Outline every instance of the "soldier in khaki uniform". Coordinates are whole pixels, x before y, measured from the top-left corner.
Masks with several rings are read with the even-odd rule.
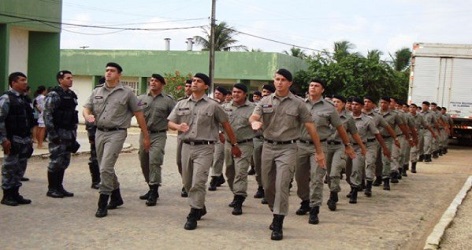
[[[447,109],[444,107],[441,108],[441,113],[443,117],[443,120],[447,128],[446,127],[444,136],[443,145],[443,149],[442,153],[445,154],[447,154],[448,150],[448,141],[449,135],[452,135],[453,129],[453,121],[451,117],[451,115],[447,114]]]
[[[232,129],[228,121],[228,118],[221,105],[214,100],[209,98],[205,93],[211,83],[209,77],[202,73],[196,73],[192,80],[192,94],[189,98],[179,101],[167,119],[169,128],[182,132],[179,136],[183,143],[182,148],[182,175],[184,186],[188,194],[188,201],[191,208],[184,229],[189,230],[194,230],[197,226],[197,222],[202,216],[206,214],[205,200],[206,190],[206,183],[208,179],[208,175],[213,159],[213,153],[215,149],[215,144],[219,137],[219,126],[221,124],[228,137],[232,147],[232,153],[237,157],[241,157],[241,152],[237,144],[236,138]]]
[[[413,103],[411,103],[409,108],[411,116],[412,116],[415,126],[418,132],[418,137],[420,141],[422,137],[423,138],[424,138],[425,132],[427,129],[432,135],[436,136],[432,128],[428,125],[423,116],[417,113],[417,105]],[[416,167],[419,157],[418,151],[421,144],[419,143],[412,147],[411,148],[410,153],[411,167],[411,171],[412,173],[416,173],[417,171]]]
[[[338,165],[337,158],[333,163],[334,154],[328,150],[326,141],[333,132],[331,128],[337,131],[342,141],[346,147],[341,147],[343,155],[345,150],[349,154],[353,155],[354,153],[349,142],[349,138],[344,128],[341,120],[332,102],[323,99],[322,94],[324,93],[326,82],[319,79],[312,79],[309,84],[309,90],[308,88],[309,97],[305,100],[305,104],[312,116],[318,132],[324,153],[326,157],[327,168],[321,168],[314,160],[314,145],[306,129],[302,125],[300,139],[298,143],[298,156],[295,177],[297,184],[297,195],[302,200],[300,208],[296,212],[297,215],[303,215],[310,211],[312,206],[318,210],[322,203],[323,179],[327,170],[330,170],[331,163]],[[339,190],[331,190],[329,199],[335,204],[338,200],[338,195]],[[331,182],[339,184],[340,175],[329,173]],[[319,222],[316,214],[309,222],[313,224],[318,224]]]
[[[182,146],[183,142],[181,140],[179,136],[177,136],[177,141],[176,158],[176,162],[178,169],[179,174],[182,176],[182,162],[181,158]],[[185,89],[184,87],[185,96],[179,99],[178,101],[189,98],[192,93],[191,88],[192,81],[191,79],[187,79],[185,83]],[[181,197],[188,197],[188,194],[184,186],[183,186],[181,190]],[[182,133],[179,130],[178,134]]]
[[[423,149],[424,155],[424,162],[427,163],[432,161],[433,144],[433,140],[436,138],[436,134],[433,129],[432,131],[426,130],[428,131],[424,131],[424,137],[423,135],[424,141],[424,145]],[[422,115],[424,120],[425,120],[426,124],[432,128],[436,128],[437,125],[435,116],[434,115],[430,109],[430,103],[427,101],[423,101],[422,105],[422,109],[420,115]],[[421,155],[420,158],[421,160]]]
[[[241,157],[234,157],[231,151],[232,146],[229,142],[229,138],[225,137],[225,153],[226,175],[229,186],[234,195],[233,201],[228,205],[233,208],[232,215],[242,215],[242,205],[247,196],[247,192],[248,180],[247,182],[248,170],[253,155],[254,145],[253,141],[254,133],[249,122],[249,118],[253,112],[255,105],[247,100],[247,88],[245,84],[238,83],[233,86],[232,93],[232,101],[223,105],[223,107],[228,116],[231,126],[234,131],[238,145],[242,153]]]
[[[287,69],[279,69],[275,74],[274,79],[275,93],[263,98],[258,104],[249,120],[254,130],[263,129],[264,140],[265,140],[262,151],[262,182],[264,186],[265,194],[269,207],[273,213],[273,218],[271,226],[272,231],[271,240],[280,240],[284,237],[282,229],[284,217],[288,212],[289,187],[295,168],[298,148],[296,142],[300,136],[300,131],[301,124],[305,124],[305,126],[315,147],[315,158],[318,164],[321,168],[325,167],[324,153],[311,115],[309,111],[306,107],[302,99],[292,94],[289,89],[292,84],[292,75]],[[318,214],[314,206],[309,214]]]
[[[151,145],[149,151],[144,150],[143,138],[143,134],[140,135],[140,147],[138,153],[142,171],[146,182],[149,186],[149,190],[146,194],[139,197],[141,199],[146,201],[146,206],[155,206],[159,196],[158,189],[162,181],[161,174],[162,170],[161,166],[163,163],[165,151],[165,147],[167,136],[167,118],[176,104],[172,96],[168,95],[163,92],[164,85],[166,84],[164,77],[159,74],[152,74],[149,84],[149,92],[138,97],[139,102],[138,105],[142,108],[147,125],[148,131],[150,135],[150,141]]]
[[[106,81],[102,87],[95,88],[84,107],[83,111],[83,115],[86,121],[97,125],[96,140],[97,159],[100,167],[101,180],[100,189],[100,197],[98,203],[98,209],[95,215],[97,217],[105,217],[107,214],[107,209],[114,209],[123,204],[120,192],[120,184],[116,175],[114,167],[122,148],[127,135],[127,130],[130,126],[132,116],[135,116],[143,135],[144,150],[148,151],[150,147],[150,140],[146,124],[143,113],[138,105],[138,100],[135,94],[130,88],[123,86],[120,82],[122,67],[116,63],[111,62],[106,65],[105,77]],[[111,194],[111,199],[109,205],[108,202]]]

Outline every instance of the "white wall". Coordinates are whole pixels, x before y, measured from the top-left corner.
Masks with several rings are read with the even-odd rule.
[[[8,74],[19,71],[27,75],[28,69],[28,46],[29,34],[27,30],[18,29],[13,27],[10,31],[9,51]]]

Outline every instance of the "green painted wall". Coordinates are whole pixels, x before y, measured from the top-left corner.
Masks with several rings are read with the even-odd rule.
[[[111,61],[119,63],[123,68],[123,76],[131,76],[146,77],[154,73],[171,73],[178,71],[182,74],[201,72],[208,74],[208,63],[209,59],[208,52],[198,51],[150,51],[128,50],[61,50],[61,68],[69,69],[77,75],[102,75],[105,67],[106,63]],[[215,79],[254,80],[271,80],[276,69],[283,67],[295,72],[307,68],[307,63],[298,58],[278,53],[256,52],[216,52],[215,65]]]
[[[8,37],[9,31],[8,25],[4,24],[0,24],[0,85],[1,83],[0,88],[2,90],[8,89],[8,83],[8,53],[9,41]]]
[[[36,32],[30,32],[29,35],[28,67],[28,82],[33,92],[39,85],[52,86],[56,86],[56,81],[55,77],[60,68],[60,56],[58,52],[60,51],[60,33]]]
[[[10,23],[15,26],[37,31],[54,32],[60,32],[60,26],[62,11],[62,0],[0,0],[0,23]],[[26,20],[22,18],[17,18],[5,16],[8,15],[49,21],[54,23],[45,24],[37,21]]]

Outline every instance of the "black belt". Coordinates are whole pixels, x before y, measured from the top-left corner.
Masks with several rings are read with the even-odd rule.
[[[403,134],[398,134],[397,137],[399,137],[403,136]]]
[[[238,144],[240,144],[248,142],[253,142],[253,139],[247,139],[245,140],[237,141]]]
[[[96,128],[100,131],[107,132],[113,131],[126,130],[126,128],[108,128],[98,127]]]
[[[151,134],[160,133],[167,132],[167,129],[163,129],[161,130],[151,131],[150,129],[149,133]]]
[[[299,141],[299,142],[307,144],[309,144],[313,145],[314,143],[312,141],[300,140]],[[320,142],[324,142],[328,139],[323,139],[321,140],[320,141]]]
[[[288,144],[292,144],[297,142],[297,140],[281,141],[274,141],[265,139],[265,142],[276,145]]]
[[[208,145],[215,144],[215,141],[183,141],[183,143],[193,145]]]
[[[360,145],[357,143],[351,143],[354,145]],[[364,145],[366,142],[363,142]]]
[[[377,139],[375,138],[371,138],[373,139],[367,139],[367,142],[373,142]]]
[[[340,145],[341,143],[342,142],[335,141],[329,140],[331,141],[327,141],[327,144],[332,145]]]
[[[392,137],[390,135],[386,136],[382,135],[383,138],[386,139]]]
[[[262,139],[263,139],[265,138],[261,135],[257,135],[259,136],[255,136],[255,138]]]

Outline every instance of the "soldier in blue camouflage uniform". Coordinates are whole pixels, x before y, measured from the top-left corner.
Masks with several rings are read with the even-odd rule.
[[[45,100],[44,120],[48,136],[49,143],[50,161],[48,168],[48,190],[46,195],[53,198],[72,197],[74,194],[64,189],[63,182],[65,171],[70,163],[71,153],[75,153],[78,149],[78,144],[76,140],[76,136],[78,120],[78,112],[76,111],[77,101],[77,96],[71,89],[73,81],[73,77],[71,71],[63,70],[57,73],[56,78],[59,85],[54,87],[48,94]]]
[[[22,184],[20,180],[23,176],[26,168],[27,160],[31,155],[33,151],[31,137],[31,129],[33,126],[33,111],[30,105],[27,101],[24,94],[28,88],[26,75],[20,72],[15,72],[9,75],[9,85],[11,89],[0,97],[0,138],[4,152],[4,157],[2,167],[2,187],[4,194],[0,204],[15,206],[19,204],[30,204],[31,200],[23,198],[19,193],[19,189]]]

